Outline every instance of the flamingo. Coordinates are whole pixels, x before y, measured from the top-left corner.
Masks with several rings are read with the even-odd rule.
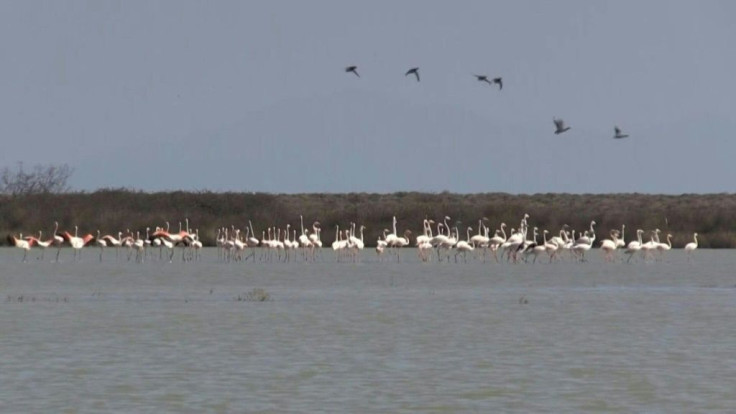
[[[167,239],[176,245],[181,243],[185,243],[185,238],[192,238],[192,236],[189,232],[189,222],[187,217],[186,220],[186,231],[182,229],[181,221],[179,224],[179,233],[170,233],[169,227],[169,221],[166,222],[166,230],[159,229],[153,233],[151,237],[159,237]]]
[[[391,245],[391,246],[395,248],[399,248],[407,246],[410,244],[410,240],[411,230],[406,230],[403,237],[397,237]],[[397,253],[397,261],[400,261],[400,254],[398,250]]]
[[[592,244],[592,240],[596,239],[595,238],[595,234],[594,227],[597,223],[595,221],[591,221],[589,231],[585,232],[583,236],[576,240],[576,244],[582,243],[585,244]]]
[[[31,236],[26,237],[25,239],[30,241],[30,239],[33,239],[33,244],[38,245],[36,246],[41,247],[41,256],[36,259],[39,260],[43,260],[45,253],[46,248],[47,248],[54,243],[55,239],[53,238],[49,239],[45,241],[41,240],[42,238],[42,231],[39,231],[38,239]]]
[[[385,238],[389,246],[392,246],[394,241],[398,238],[397,233],[396,227],[397,221],[396,216],[393,216],[392,221],[392,233],[388,234]]]
[[[558,236],[555,236],[550,239],[549,240],[550,243],[554,243],[555,244],[560,248],[566,244],[567,240],[567,234],[566,230],[569,226],[567,224],[563,224],[562,228],[560,229],[559,234]]]
[[[134,242],[135,241],[130,230],[131,229],[126,229],[126,233],[125,231],[126,236],[122,238],[121,239],[122,246],[126,247],[128,250],[127,260],[130,261],[132,254],[132,250]],[[167,229],[168,227],[168,221],[167,223]]]
[[[97,236],[95,239],[95,243],[100,249],[99,261],[102,262],[102,260],[104,249],[107,245],[106,241],[102,238],[100,234],[100,230],[98,228],[97,232]]]
[[[585,256],[585,252],[591,249],[596,237],[595,238],[595,233],[590,234],[588,231],[585,231],[584,236],[579,239],[572,247],[573,251],[580,253],[581,257],[581,261],[585,261],[584,254]],[[592,222],[591,229],[592,229],[595,222]]]
[[[136,231],[136,238],[133,243],[133,247],[136,251],[136,261],[142,263],[144,258],[143,256],[145,249],[145,245],[144,240],[140,238],[140,231]]]
[[[339,226],[336,225],[336,230],[337,232],[335,241],[331,244],[333,249],[337,254],[336,260],[339,262],[344,255],[344,253],[349,246],[349,230],[339,231]]]
[[[625,226],[626,225],[622,224],[621,232],[620,234],[620,238],[617,238],[616,241],[616,247],[618,248],[623,247],[626,245],[625,242]]]
[[[423,221],[423,234],[416,237],[416,246],[418,246],[426,242],[428,242],[432,239],[431,232],[431,227],[430,220],[429,220],[425,218]]]
[[[356,223],[351,223],[351,228],[350,233],[348,239],[348,247],[350,248],[350,252],[354,255],[353,260],[357,261],[358,256],[359,252],[364,249],[364,236],[363,232],[366,226],[361,225],[360,230],[360,238],[355,236]]]
[[[637,239],[639,240],[632,241],[628,244],[625,253],[629,255],[629,260],[628,258],[627,263],[631,261],[635,253],[641,251],[642,241],[642,236],[643,230],[637,229],[636,234],[637,232]]]
[[[24,239],[21,233],[17,239],[14,235],[8,235],[7,238],[8,242],[10,245],[24,250],[24,254],[22,262],[27,262],[27,256],[28,252],[31,248],[35,242],[35,239],[28,240]]]
[[[410,244],[410,240],[411,230],[406,230],[403,237],[399,237],[394,241],[393,246],[396,247],[404,247],[409,245]]]
[[[664,255],[665,252],[671,250],[672,246],[671,239],[673,237],[672,234],[668,234],[666,240],[668,241],[665,243],[659,243],[655,246],[660,253],[660,259],[662,259]]]
[[[77,260],[81,257],[81,249],[95,237],[91,234],[86,234],[85,236],[81,237],[78,236],[78,226],[75,226],[75,233],[73,237],[69,232],[65,231],[62,235],[64,239],[74,250],[74,259]]]
[[[645,260],[649,257],[652,251],[655,250],[658,243],[655,240],[656,235],[659,230],[660,229],[656,229],[656,230],[651,232],[649,241],[641,245],[641,250],[644,256]]]
[[[421,260],[425,262],[430,260],[433,247],[429,240],[422,240],[417,246],[418,255]]]
[[[535,226],[534,231],[534,245],[532,248],[532,254],[534,254],[534,258],[533,263],[536,263],[539,254],[546,252],[546,244],[547,246],[546,234],[549,232],[545,230],[543,232],[543,244],[537,244],[538,230]]]
[[[449,226],[445,222],[445,227],[448,231],[448,236],[441,240],[438,249],[438,258],[440,258],[439,249],[446,250],[448,263],[449,262],[450,250],[456,245],[458,241],[457,234],[457,228],[455,228],[455,232],[452,231]]]
[[[233,250],[236,248],[234,239],[229,237],[228,230],[226,227],[223,227],[223,257],[226,262],[230,262],[233,258]],[[170,257],[170,263],[173,258],[173,250]]]
[[[339,229],[339,225],[336,225],[336,234],[335,239],[331,245],[332,249],[336,252],[336,260],[339,262],[342,256],[342,252],[348,246],[347,240],[342,239],[342,233]]]
[[[254,230],[253,230],[251,221],[249,219],[249,222],[248,220],[250,232],[250,236],[246,235],[246,242],[249,248],[250,247],[256,247],[259,245],[259,241],[255,236]]]
[[[523,244],[524,240],[523,236],[522,231],[516,231],[512,227],[511,231],[511,235],[507,239],[501,246],[506,254],[508,260],[510,260],[513,254],[514,261],[516,261],[516,252],[521,245]]]
[[[463,258],[465,263],[467,262],[467,253],[474,251],[474,247],[471,243],[471,239],[470,232],[472,231],[472,227],[468,227],[466,230],[466,240],[461,240],[457,242],[455,246],[456,250],[455,257],[455,261],[457,264],[457,256],[461,253],[463,254]]]
[[[199,233],[198,229],[195,229],[195,234],[194,239],[192,242],[192,248],[194,249],[195,253],[195,260],[199,260],[201,258],[201,254],[200,252],[203,247],[203,245],[199,238]]]
[[[489,220],[485,217],[479,220],[479,225],[478,234],[471,237],[470,240],[473,244],[474,247],[481,246],[481,247],[486,246],[490,242],[490,238],[486,236],[481,234],[481,229],[486,226],[482,224],[484,220]]]
[[[365,228],[365,226],[361,225],[360,230],[360,238],[355,237],[355,233],[356,223],[351,223],[351,234],[349,238],[350,242],[354,244],[358,249],[362,250],[364,247],[363,235],[363,231]]]
[[[697,236],[698,238],[698,232],[694,233],[693,238],[694,241],[689,243],[685,245],[684,250],[688,254],[688,258],[698,247],[698,241]]]
[[[164,238],[160,238],[162,246],[167,248],[169,252],[169,263],[173,263],[174,249],[175,245],[170,239]]]
[[[612,239],[606,239],[602,240],[600,248],[604,253],[604,261],[613,261],[613,255],[618,245],[618,239],[617,235],[616,230],[612,230],[610,234]]]
[[[385,249],[388,245],[387,241],[386,240],[386,234],[389,230],[388,229],[384,229],[382,235],[383,239],[379,238],[377,241],[376,248],[376,252],[379,257],[384,253]]]
[[[313,230],[312,234],[309,235],[309,239],[313,247],[322,247],[322,243],[320,238],[321,228],[321,224],[317,221],[315,221],[312,226],[312,230]]]
[[[305,231],[303,223],[303,217],[304,216],[300,215],[301,233],[299,237],[299,241],[302,248],[312,247],[312,243],[310,239]]]
[[[489,241],[489,245],[494,255],[496,262],[498,262],[497,252],[498,248],[506,242],[507,237],[505,231],[506,223],[502,222],[500,225],[500,229],[496,230],[494,236]]]
[[[118,232],[118,237],[116,238],[109,234],[102,236],[102,240],[109,246],[115,247],[115,261],[120,257],[120,248],[123,244],[122,240],[123,232]]]
[[[55,261],[59,263],[59,258],[60,252],[64,242],[64,238],[58,232],[59,225],[57,221],[55,221],[54,224],[54,231],[52,232],[53,236],[53,243],[57,248],[57,252]]]
[[[546,236],[549,232],[545,229],[543,232],[545,250],[549,256],[549,262],[551,263],[553,259],[556,255],[557,250],[559,249],[559,245],[555,243],[547,241]]]
[[[447,229],[449,234],[449,227],[446,222],[451,219],[449,216],[445,216],[443,223],[437,223],[437,235],[433,237],[429,241],[431,245],[437,249],[437,256],[439,261],[442,261],[442,257],[439,253],[440,248],[443,248],[443,245],[448,242],[448,236],[442,233],[443,226]]]

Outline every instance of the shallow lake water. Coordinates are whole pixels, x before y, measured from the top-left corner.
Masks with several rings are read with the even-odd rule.
[[[205,249],[201,261],[183,263],[177,254],[173,263],[152,258],[141,264],[116,258],[110,250],[100,264],[95,250],[86,251],[80,262],[73,262],[71,250],[62,251],[62,263],[53,263],[51,253],[41,262],[32,251],[28,263],[21,263],[22,251],[0,248],[0,412],[88,413],[93,412],[187,413],[298,412],[522,412],[650,412],[734,412],[736,398],[736,251],[699,249],[690,260],[682,251],[670,251],[662,261],[604,263],[599,252],[590,252],[588,262],[530,263],[511,264],[469,259],[468,263],[422,263],[412,249],[403,250],[400,264],[394,258],[379,262],[372,251],[365,251],[360,263],[336,263],[332,252],[325,250],[315,262],[263,263],[222,263],[215,249]]]

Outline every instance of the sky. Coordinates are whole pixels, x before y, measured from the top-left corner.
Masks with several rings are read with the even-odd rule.
[[[0,140],[0,165],[68,164],[76,169],[70,183],[76,191],[123,187],[147,191],[196,190],[285,193],[421,191],[539,193],[707,193],[736,191],[736,102],[735,3],[730,1],[633,0],[487,1],[215,1],[19,1],[0,1]],[[477,81],[472,74],[503,76],[504,90]],[[552,118],[563,118],[572,129],[555,136]],[[404,75],[407,69],[420,66],[421,83]],[[630,135],[629,139],[612,140],[614,124]],[[343,69],[357,64],[360,79]]]

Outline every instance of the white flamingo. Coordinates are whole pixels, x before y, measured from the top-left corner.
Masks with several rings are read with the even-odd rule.
[[[100,234],[100,230],[98,228],[97,233],[97,237],[95,238],[95,242],[96,246],[100,248],[99,261],[102,262],[103,255],[105,247],[107,247],[107,245],[106,241],[102,238]]]
[[[549,232],[545,229],[543,233],[544,237],[545,252],[549,255],[549,262],[551,263],[555,257],[557,252],[559,248],[558,244],[554,243],[550,241],[547,241],[546,236]]]
[[[698,241],[697,236],[698,238],[698,232],[694,233],[693,238],[694,241],[689,243],[685,245],[684,250],[688,254],[688,258],[698,247]]]
[[[91,234],[86,234],[85,236],[81,237],[78,236],[78,226],[75,226],[75,233],[73,237],[69,232],[65,231],[62,235],[64,239],[74,250],[74,259],[77,260],[81,257],[81,249],[95,237]]]
[[[56,220],[54,223],[54,230],[52,234],[53,236],[53,243],[57,248],[56,258],[55,261],[59,263],[59,258],[60,252],[64,242],[64,238],[58,232],[59,224]]]
[[[31,248],[35,242],[35,239],[29,240],[24,239],[21,233],[17,239],[14,235],[7,235],[7,239],[10,245],[24,250],[24,254],[22,262],[27,262],[27,255]]]
[[[669,251],[672,247],[671,238],[673,237],[672,234],[668,234],[666,238],[666,242],[661,242],[657,243],[656,248],[660,255],[660,259],[661,261],[664,257],[665,252]]]
[[[472,232],[472,227],[468,227],[466,230],[466,240],[461,240],[456,243],[455,247],[456,251],[455,256],[455,261],[457,264],[457,256],[462,253],[464,262],[467,262],[467,252],[474,252],[474,248],[471,242],[472,242],[470,234],[471,230]]]
[[[642,241],[642,236],[643,230],[638,228],[636,232],[637,234],[637,240],[630,242],[627,246],[625,253],[629,255],[627,262],[630,262],[633,257],[637,252],[641,251]]]
[[[626,246],[625,241],[625,226],[626,225],[622,224],[621,229],[620,238],[617,238],[616,243],[616,247],[618,248],[622,248]]]
[[[28,236],[24,239],[28,240],[33,239],[33,244],[41,248],[41,256],[38,257],[37,260],[43,260],[45,255],[45,250],[55,242],[54,238],[46,240],[42,240],[42,231],[40,231],[37,239],[32,236]]]
[[[618,239],[617,235],[616,230],[612,230],[610,234],[612,239],[605,239],[601,241],[600,249],[604,252],[604,261],[612,261],[614,253],[618,245]]]

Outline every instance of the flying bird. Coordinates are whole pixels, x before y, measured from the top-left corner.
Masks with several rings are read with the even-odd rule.
[[[501,77],[497,77],[493,79],[493,83],[499,85],[499,90],[502,90],[503,86],[503,82]]]
[[[493,83],[488,79],[487,75],[476,75],[474,74],[478,81],[488,83],[489,85],[493,85]]]
[[[627,134],[622,134],[622,133],[621,129],[617,126],[615,126],[614,129],[614,134],[613,138],[616,139],[620,139],[629,137],[629,135]]]
[[[552,118],[555,125],[556,129],[554,133],[557,135],[562,133],[570,129],[572,127],[567,126],[566,128],[564,121],[565,120],[559,119]]]
[[[405,74],[405,76],[407,76],[411,74],[414,74],[416,77],[416,79],[419,83],[420,79],[419,72],[418,73],[419,69],[420,68],[416,67],[409,69]]]
[[[345,72],[350,73],[350,72],[354,73],[357,77],[361,77],[360,76],[357,71],[357,66],[353,65],[354,66],[349,66],[345,68]]]

